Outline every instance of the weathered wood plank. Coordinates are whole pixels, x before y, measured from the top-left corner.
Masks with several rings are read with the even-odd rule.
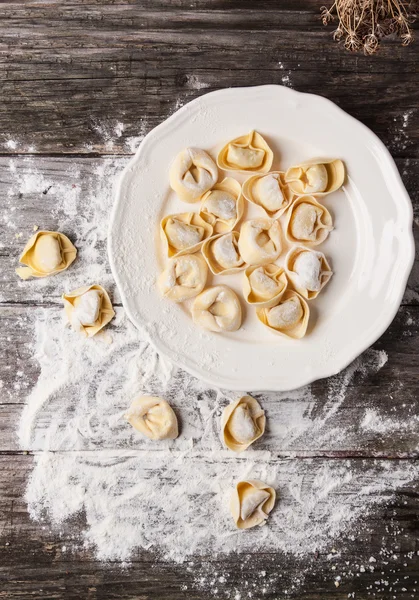
[[[124,157],[101,159],[67,157],[57,158],[43,158],[2,157],[0,161],[0,194],[3,199],[2,216],[0,223],[0,270],[2,274],[2,283],[0,293],[0,303],[61,303],[62,291],[73,289],[86,284],[86,264],[91,274],[94,265],[94,275],[110,291],[115,302],[119,302],[119,296],[109,269],[106,250],[106,229],[102,225],[107,221],[113,201],[112,185],[128,160]],[[34,226],[49,230],[60,230],[72,239],[79,251],[78,259],[69,270],[54,277],[41,280],[20,281],[15,273],[19,255],[27,240],[33,233]],[[419,160],[398,160],[398,166],[412,199],[416,217],[414,235],[419,249],[419,193],[416,183],[419,173]],[[417,260],[412,271],[404,298],[403,304],[419,304],[419,260]],[[98,226],[98,212],[102,220]]]
[[[290,555],[264,553],[252,555],[194,558],[192,564],[176,565],[165,563],[152,554],[140,553],[133,557],[129,569],[122,569],[118,563],[104,565],[95,561],[92,553],[84,548],[78,537],[85,524],[82,516],[56,528],[47,523],[35,523],[28,516],[23,496],[27,477],[32,465],[32,456],[0,456],[0,530],[3,534],[0,549],[0,567],[1,597],[16,600],[28,597],[43,598],[141,599],[178,600],[190,597],[199,600],[213,597],[216,586],[220,598],[248,597],[274,599],[288,597],[300,600],[343,600],[355,592],[355,598],[367,599],[373,594],[384,599],[395,597],[405,600],[415,597],[419,575],[419,560],[416,546],[418,490],[414,483],[404,486],[387,505],[365,516],[362,530],[352,542],[350,532],[338,541],[345,549],[336,553],[333,540],[326,551],[298,559]],[[307,465],[307,477],[322,465],[333,461],[318,460]],[[374,479],[374,470],[380,466],[372,461],[363,461],[362,467]],[[360,467],[358,461],[352,461],[351,468],[356,472]],[[384,497],[391,491],[383,490]],[[262,586],[266,590],[259,596]]]
[[[419,330],[419,306],[401,308],[394,322],[375,346],[345,372],[335,377],[316,382],[304,392],[290,393],[261,393],[255,394],[268,414],[267,434],[258,442],[257,449],[269,451],[278,456],[331,456],[418,457],[419,421],[417,414],[417,400],[419,396],[419,356],[417,352],[417,342]],[[0,404],[0,451],[13,451],[19,449],[16,431],[25,399],[36,383],[39,373],[39,367],[33,350],[36,315],[33,307],[0,307],[1,326],[0,347],[8,349],[8,360],[0,363],[0,376],[3,393]],[[222,408],[234,395],[219,399],[214,391],[204,392],[197,386],[195,403],[190,402],[191,389],[186,399],[182,391],[182,372],[177,372],[164,392],[176,411],[182,424],[182,433],[179,443],[173,445],[173,451],[183,451],[189,440],[193,440],[194,448],[205,453],[222,449],[219,437],[219,420]],[[73,418],[77,423],[90,421],[89,406],[95,406],[94,395],[84,407],[85,415],[67,413],[67,405],[71,405],[78,394],[66,381],[61,390],[46,400],[46,405],[37,413],[34,440],[26,449],[45,449],[45,442],[54,414],[54,432],[58,426],[63,429],[63,442],[49,441],[47,448],[51,450],[74,449],[66,444],[65,430]],[[99,436],[97,429],[88,427],[80,437],[77,447],[87,450],[102,448],[118,449],[131,448],[140,449],[148,447],[149,442],[134,433],[121,416],[130,402],[112,382],[112,410],[106,417],[112,424],[112,435]],[[47,307],[52,325],[61,326],[61,308]],[[116,333],[125,335],[127,325],[123,321],[120,325],[110,324],[108,331],[112,336]],[[97,390],[93,382],[86,382],[90,394],[104,394],[103,388]],[[59,354],[59,348],[51,347],[50,351]],[[61,414],[61,424],[57,423]]]
[[[414,45],[405,49],[393,44],[386,45],[375,58],[349,54],[331,42],[331,32],[322,26],[318,14],[318,2],[308,3],[289,4],[280,10],[271,2],[269,9],[255,10],[248,4],[238,10],[234,2],[217,2],[215,8],[206,4],[198,11],[199,3],[179,2],[172,9],[169,3],[134,5],[128,3],[98,7],[87,3],[81,12],[76,4],[46,3],[0,5],[5,24],[0,30],[5,49],[0,53],[0,76],[3,80],[3,101],[0,107],[0,129],[3,133],[3,152],[56,152],[58,148],[65,153],[109,152],[130,153],[130,138],[150,130],[181,104],[207,91],[225,87],[276,83],[290,85],[300,90],[325,95],[372,128],[390,148],[395,156],[417,157],[419,144],[418,81],[417,63]],[[398,85],[393,85],[396,73]]]

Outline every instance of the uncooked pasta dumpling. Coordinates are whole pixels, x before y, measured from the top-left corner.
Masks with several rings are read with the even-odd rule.
[[[213,222],[214,218],[210,215],[202,215],[192,213],[183,213],[166,216],[161,222],[161,236],[167,250],[168,257],[172,257],[187,253],[189,254],[198,250],[205,239],[209,238],[212,234],[213,230]]]
[[[275,504],[276,494],[274,489],[261,481],[257,480],[247,480],[238,482],[232,495],[230,505],[232,515],[237,528],[242,529],[247,529],[259,525],[264,525]]]
[[[58,232],[44,231],[39,231],[29,239],[18,261],[27,266],[17,268],[16,273],[23,279],[27,279],[31,277],[45,277],[63,271],[69,267],[76,257],[77,250],[68,238],[63,234]]]
[[[323,196],[335,191],[341,187],[345,178],[345,167],[340,159],[325,161],[318,161],[312,160],[290,168],[286,172],[285,177],[285,181],[296,195],[314,195]]]
[[[263,264],[275,261],[280,256],[282,249],[280,221],[269,219],[259,218],[246,221],[241,226],[238,244],[241,255],[245,262],[249,265]]]
[[[244,450],[263,435],[265,428],[266,419],[263,410],[255,399],[250,396],[245,396],[226,406],[223,412],[221,425],[223,441],[228,448],[236,452],[240,452]]]
[[[299,339],[303,337],[307,330],[309,315],[309,308],[307,302],[295,291],[287,290],[281,298],[278,304],[272,307],[266,307],[257,309],[257,316],[260,321],[273,332],[285,337]]]
[[[167,298],[175,302],[182,302],[197,295],[204,289],[207,278],[207,265],[204,259],[198,254],[188,254],[175,257],[169,261],[165,269],[159,277],[158,283],[161,293]]]
[[[200,212],[211,215],[214,220],[214,233],[224,233],[232,230],[241,218],[243,213],[243,200],[240,183],[232,178],[228,177],[218,183],[202,197],[202,202]]]
[[[170,170],[170,185],[180,199],[186,202],[191,203],[195,202],[216,183],[218,176],[218,170],[215,163],[208,153],[201,149],[189,147],[182,151],[177,155],[172,164]]]
[[[332,272],[328,262],[324,254],[301,246],[296,246],[288,252],[285,262],[287,275],[293,284],[294,288],[305,298],[310,299],[316,298],[321,289],[325,286],[332,276]]]
[[[128,421],[134,428],[147,437],[153,440],[174,439],[178,437],[178,425],[177,418],[173,410],[167,401],[159,397],[149,396],[141,396],[132,402],[125,416]]]
[[[240,303],[238,297],[231,289],[224,285],[218,285],[207,289],[202,292],[195,299],[191,310],[194,323],[208,330],[215,332],[220,332],[225,331],[230,332],[235,331],[240,328],[242,319],[242,312]]]
[[[109,296],[104,288],[99,285],[92,285],[79,288],[62,296],[66,315],[73,329],[87,337],[92,337],[106,325],[108,324],[115,314]]]
[[[223,147],[218,156],[217,161],[218,165],[221,169],[263,173],[268,172],[271,167],[273,159],[273,153],[263,137],[257,131],[251,131],[250,133],[239,137],[231,141]]]
[[[202,253],[210,269],[213,274],[230,274],[243,269],[247,266],[240,254],[238,243],[239,233],[235,231],[231,232],[217,235],[205,241],[202,247]]]
[[[293,198],[293,194],[287,185],[284,181],[284,173],[277,171],[265,174],[252,176],[243,184],[243,195],[251,203],[261,206],[269,217],[273,218],[277,218],[283,214],[290,204]]]
[[[326,239],[333,227],[331,215],[325,207],[317,202],[314,197],[308,196],[306,197],[297,198],[289,208],[287,214],[285,229],[287,239],[291,242],[305,242],[313,245],[317,245],[321,243]]]
[[[274,264],[267,264],[265,265],[255,265],[248,267],[245,271],[243,290],[244,297],[247,303],[257,306],[262,307],[272,306],[278,302],[287,288],[288,281],[284,269]]]

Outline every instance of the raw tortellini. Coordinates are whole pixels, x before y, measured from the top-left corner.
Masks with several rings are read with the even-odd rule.
[[[230,509],[237,528],[242,529],[247,529],[259,525],[264,525],[275,504],[276,496],[275,490],[266,484],[258,480],[245,480],[237,483],[231,498]]]
[[[178,437],[178,425],[177,418],[173,410],[167,401],[159,397],[147,396],[141,396],[132,402],[125,416],[128,421],[134,428],[147,437],[153,440],[174,439]]]
[[[213,219],[210,215],[202,216],[197,213],[190,212],[171,215],[164,218],[161,222],[161,235],[167,249],[168,258],[188,253],[189,254],[198,250],[205,239],[209,238],[212,234],[213,230]]]
[[[202,202],[200,212],[206,214],[210,214],[214,223],[214,233],[224,233],[232,230],[241,218],[243,213],[243,199],[241,191],[241,185],[233,178],[227,177],[222,182],[218,183],[202,197]]]
[[[291,242],[305,242],[313,245],[317,245],[323,242],[327,237],[333,228],[333,224],[331,216],[327,209],[316,201],[314,197],[309,196],[305,197],[297,198],[289,208],[287,214],[285,229],[287,239]]]
[[[277,171],[265,174],[252,176],[243,184],[243,195],[248,201],[263,208],[269,218],[277,218],[281,216],[290,204],[293,198],[293,194],[284,181],[284,173]]]
[[[282,250],[281,231],[280,225],[277,220],[260,218],[249,220],[244,222],[241,227],[238,244],[241,256],[248,265],[254,265],[267,263],[275,261],[280,255]]]
[[[239,251],[238,244],[239,233],[235,231],[223,234],[220,234],[209,239],[202,245],[202,253],[210,269],[213,274],[230,274],[244,269],[246,265]]]
[[[309,317],[309,308],[307,302],[295,291],[287,290],[283,295],[278,304],[272,307],[257,308],[257,316],[260,321],[273,332],[285,337],[300,339],[305,335],[307,329]]]
[[[160,276],[158,281],[161,292],[165,297],[175,302],[182,302],[197,295],[204,289],[207,278],[207,265],[204,259],[198,254],[188,254],[175,257],[170,260],[165,269]]]
[[[288,282],[284,269],[278,265],[272,264],[251,266],[246,269],[244,275],[243,294],[247,303],[262,307],[267,307],[275,305],[280,299],[287,288]]]
[[[69,267],[76,257],[77,250],[68,238],[64,234],[57,232],[43,231],[39,231],[29,239],[18,261],[27,266],[17,268],[16,273],[23,279],[27,279],[30,277],[45,277],[63,271]]]
[[[332,275],[331,269],[324,254],[301,246],[298,246],[291,249],[286,257],[286,267],[287,275],[294,287],[304,298],[311,299],[315,298],[330,279]]]
[[[296,195],[316,195],[323,196],[335,191],[341,187],[345,178],[345,170],[343,162],[338,159],[327,161],[308,161],[299,165],[289,168],[286,172],[285,177],[285,181]]]
[[[195,298],[192,308],[192,316],[194,323],[208,330],[215,332],[219,332],[226,331],[230,332],[235,331],[240,328],[242,319],[242,312],[239,300],[236,294],[231,289],[224,285],[218,285],[205,290]]]
[[[170,169],[170,185],[182,201],[190,203],[195,202],[216,183],[218,176],[218,171],[215,163],[208,153],[201,149],[197,148],[187,148],[178,154],[174,160]]]
[[[230,449],[236,452],[240,452],[244,450],[263,435],[265,428],[266,419],[263,410],[255,399],[250,396],[245,396],[226,406],[222,415],[222,435],[225,445]]]
[[[82,287],[63,295],[64,307],[68,320],[74,330],[78,331],[87,337],[92,337],[106,325],[111,321],[115,314],[109,297],[105,289],[98,285],[91,285]]]
[[[265,173],[269,171],[271,167],[273,159],[273,153],[263,137],[257,131],[251,131],[249,134],[241,136],[231,141],[222,148],[218,155],[217,161],[219,168],[227,170],[235,170],[249,172],[258,172]]]

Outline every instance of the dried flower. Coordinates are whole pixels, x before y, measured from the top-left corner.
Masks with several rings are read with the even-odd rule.
[[[365,54],[373,54],[378,50],[380,42],[384,37],[394,33],[400,37],[403,47],[412,42],[413,36],[410,25],[417,16],[413,11],[415,2],[404,2],[400,0],[336,0],[329,9],[325,6],[321,7],[321,16],[323,24],[327,25],[334,20],[335,13],[338,19],[338,25],[333,35],[335,41],[343,41],[345,48],[350,51],[358,51],[362,49]]]

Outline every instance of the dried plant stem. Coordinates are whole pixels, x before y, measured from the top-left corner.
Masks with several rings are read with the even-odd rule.
[[[416,16],[414,9],[418,2],[404,2],[400,0],[335,0],[330,8],[322,7],[321,14],[324,26],[333,21],[336,15],[339,23],[334,33],[334,40],[343,41],[346,48],[352,51],[358,51],[363,49],[366,54],[377,52],[381,39],[391,34],[397,35],[401,40],[403,45],[409,44],[413,38],[410,26]]]

